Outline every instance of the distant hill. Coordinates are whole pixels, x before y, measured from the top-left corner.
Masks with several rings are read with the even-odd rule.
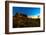
[[[40,18],[40,16],[26,16],[29,18],[36,19]]]

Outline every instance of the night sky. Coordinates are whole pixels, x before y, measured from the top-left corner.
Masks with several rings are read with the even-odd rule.
[[[32,7],[13,7],[13,15],[14,17],[17,12],[20,13],[26,14],[28,16],[40,16],[37,14],[40,14],[40,8]]]

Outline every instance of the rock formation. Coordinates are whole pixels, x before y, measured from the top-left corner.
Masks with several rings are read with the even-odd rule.
[[[40,25],[40,19],[36,19],[28,18],[26,14],[18,13],[17,12],[15,16],[13,16],[13,28],[25,27],[39,27]]]

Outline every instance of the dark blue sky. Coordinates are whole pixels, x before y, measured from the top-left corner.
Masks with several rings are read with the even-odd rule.
[[[40,15],[40,8],[35,8],[37,7],[33,8],[35,7],[13,7],[13,15],[14,17],[17,12],[27,14],[27,16],[38,16],[39,13]]]

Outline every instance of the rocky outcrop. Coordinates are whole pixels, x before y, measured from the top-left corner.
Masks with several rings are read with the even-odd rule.
[[[40,19],[36,19],[28,18],[27,15],[20,13],[16,13],[15,17],[14,15],[13,18],[13,26],[14,28],[23,27],[39,27],[40,25]]]

